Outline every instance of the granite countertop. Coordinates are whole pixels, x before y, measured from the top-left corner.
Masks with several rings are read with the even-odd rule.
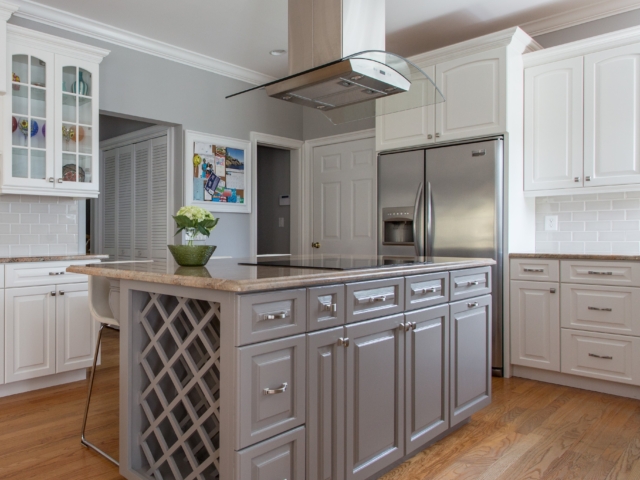
[[[66,271],[117,279],[139,281],[233,292],[248,292],[272,290],[388,278],[494,265],[495,261],[491,259],[479,259],[436,257],[429,259],[430,263],[407,265],[397,264],[387,266],[349,270],[341,270],[239,265],[238,262],[250,262],[256,259],[228,259],[212,260],[204,267],[167,267],[167,271],[159,271],[158,266],[151,263],[103,263],[71,266]],[[361,256],[341,256],[345,258],[378,258]],[[296,256],[292,259],[303,259],[303,256]]]
[[[512,253],[508,255],[511,258],[534,259],[548,259],[571,260],[589,260],[612,261],[640,261],[640,255],[620,255],[598,254],[567,254],[545,253]]]
[[[46,262],[65,261],[87,260],[104,259],[108,259],[109,255],[87,254],[78,254],[76,255],[61,255],[39,256],[26,256],[4,257],[0,257],[0,264],[15,263]]]

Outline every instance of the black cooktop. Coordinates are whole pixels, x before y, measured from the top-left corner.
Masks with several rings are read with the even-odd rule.
[[[373,256],[360,258],[352,256],[325,256],[321,257],[304,258],[290,257],[264,257],[258,258],[253,261],[240,262],[239,265],[258,266],[266,266],[296,268],[304,268],[334,270],[349,270],[373,268],[390,267],[401,265],[422,264],[429,264],[434,263],[433,259],[429,257],[395,257]]]

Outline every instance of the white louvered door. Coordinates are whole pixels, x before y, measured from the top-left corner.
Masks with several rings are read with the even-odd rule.
[[[102,253],[108,254],[111,260],[115,260],[116,256],[117,240],[117,227],[116,223],[117,201],[117,148],[104,152],[103,157],[103,179],[104,185],[102,189],[103,195],[103,210],[102,214],[103,228],[103,249]]]
[[[135,158],[134,165],[134,189],[133,193],[134,199],[134,258],[137,260],[146,260],[150,259],[149,245],[150,229],[149,201],[150,187],[149,183],[150,177],[150,157],[149,152],[151,145],[151,141],[146,141],[134,145]]]
[[[166,266],[167,256],[167,244],[169,243],[173,233],[168,230],[173,227],[168,224],[169,211],[168,210],[168,195],[167,193],[169,181],[168,168],[168,136],[164,136],[151,140],[151,166],[150,173],[151,179],[150,212],[148,216],[150,217],[150,228],[151,234],[149,239],[151,252],[151,257],[154,261],[154,267],[164,270]]]
[[[117,260],[129,260],[133,259],[132,251],[133,203],[132,193],[133,155],[134,152],[133,145],[118,148],[117,171],[118,184],[117,193],[118,197],[117,216]]]

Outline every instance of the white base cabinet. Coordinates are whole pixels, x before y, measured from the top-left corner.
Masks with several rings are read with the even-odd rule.
[[[93,320],[89,311],[88,288],[88,283],[60,286],[56,288],[56,373],[66,372],[83,368],[88,368],[92,366],[98,322]]]

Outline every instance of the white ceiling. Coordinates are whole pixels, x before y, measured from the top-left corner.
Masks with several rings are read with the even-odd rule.
[[[287,0],[38,0],[39,3],[211,57],[274,77],[281,77],[287,73],[287,55],[276,57],[269,54],[270,49],[287,49]],[[387,50],[405,56],[409,56],[513,26],[520,25],[569,10],[603,2],[598,0],[386,0]]]

